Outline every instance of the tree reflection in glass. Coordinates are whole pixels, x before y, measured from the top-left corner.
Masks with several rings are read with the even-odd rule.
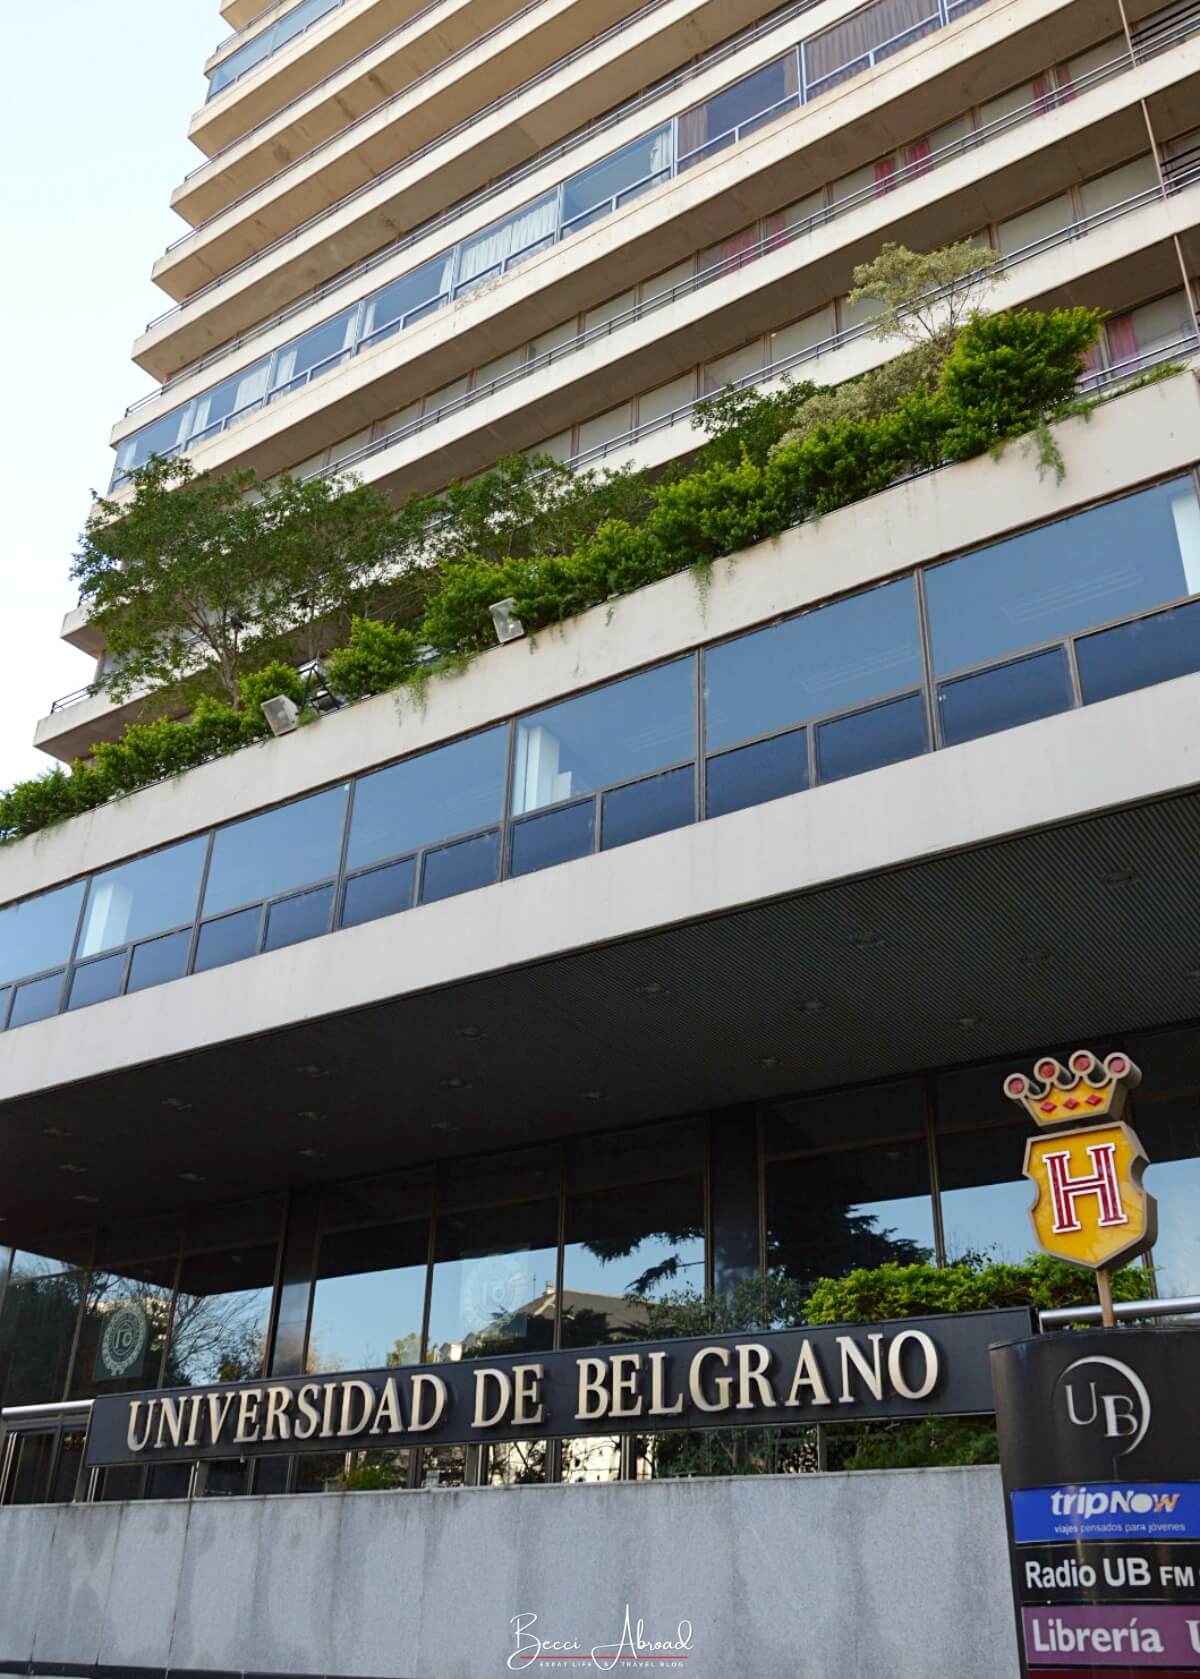
[[[163,1385],[169,1388],[246,1380],[259,1376],[264,1368],[276,1263],[276,1248],[272,1245],[228,1253],[197,1255],[184,1261]]]
[[[705,1282],[704,1202],[702,1177],[696,1176],[575,1195],[568,1200],[562,1307],[562,1345],[574,1347],[647,1338],[647,1301],[690,1284],[702,1292]]]

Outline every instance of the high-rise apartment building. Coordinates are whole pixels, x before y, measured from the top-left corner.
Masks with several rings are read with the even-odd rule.
[[[402,1368],[652,1337],[663,1291],[730,1289],[774,1271],[801,1282],[890,1259],[1018,1258],[1029,1249],[1023,1127],[1001,1092],[1002,1075],[1054,1044],[1124,1049],[1146,1070],[1135,1101],[1163,1236],[1153,1257],[1161,1294],[1200,1294],[1200,0],[226,0],[206,101],[191,121],[203,158],[172,197],[187,231],[156,261],[169,307],[140,334],[133,358],[162,386],[117,422],[112,495],[151,457],[185,454],[199,471],[351,472],[400,499],[538,450],[574,466],[663,470],[701,442],[696,404],[729,384],[768,391],[786,375],[838,386],[897,352],[871,334],[869,305],[850,306],[854,267],[900,240],[916,250],[971,238],[999,252],[1004,282],[987,307],[1098,306],[1108,318],[1083,394],[1120,396],[1058,429],[1063,478],[1038,471],[1027,450],[977,459],[904,482],[719,564],[703,588],[685,574],[483,653],[460,673],[327,712],[311,724],[21,840],[0,853],[0,1671],[374,1673],[413,1678],[504,1671],[512,1615],[543,1612],[590,1648],[643,1588],[696,1630],[696,1673],[876,1673],[978,1679],[1009,1672],[1007,1606],[980,1608],[1004,1525],[987,1470],[911,1524],[961,1543],[961,1617],[988,1620],[996,1646],[964,1659],[962,1619],[928,1624],[920,1592],[877,1578],[879,1666],[859,1665],[836,1570],[852,1555],[881,1570],[911,1535],[886,1493],[819,1477],[626,1487],[667,1481],[671,1456],[641,1437],[289,1454],[79,1471],[91,1402],[119,1394]],[[37,724],[37,744],[64,762],[118,737],[146,697],[60,699]],[[714,1446],[702,1471],[808,1466],[803,1441]],[[104,672],[107,653],[86,601],[62,633]],[[804,1625],[826,1664],[787,1666]]]

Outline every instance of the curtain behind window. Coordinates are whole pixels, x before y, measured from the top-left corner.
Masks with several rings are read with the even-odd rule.
[[[804,44],[806,79],[809,85],[816,84],[867,57],[889,41],[937,15],[935,0],[878,0],[877,4],[862,11]]]

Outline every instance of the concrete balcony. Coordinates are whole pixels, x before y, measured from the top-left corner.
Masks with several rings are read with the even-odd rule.
[[[204,335],[171,350],[173,369],[358,260],[519,166],[757,18],[763,0],[660,0],[610,38],[588,48],[597,31],[634,11],[630,0],[602,0],[600,11],[577,0],[545,0],[562,29],[548,32],[545,7],[513,21],[500,37],[478,46],[283,172],[193,234],[183,236],[154,266],[155,283],[184,302],[238,270],[237,296],[208,297],[186,314],[204,316]],[[545,40],[572,34],[578,50],[567,64],[543,58]],[[147,331],[146,339],[175,339],[183,321],[172,314]],[[266,248],[286,257],[277,276],[259,275],[257,259]],[[656,124],[657,110],[651,110],[632,132],[645,132]],[[140,363],[151,344],[139,340],[134,356]],[[712,83],[719,87],[736,69]]]
[[[229,65],[287,16],[287,8],[275,8],[256,21],[253,28],[222,43],[206,64],[205,73],[211,78],[215,71],[225,84],[214,91],[190,122],[189,137],[208,157],[226,147],[320,84],[336,76],[349,62],[369,53],[383,37],[420,38],[415,26],[424,14],[454,11],[489,13],[488,1],[467,0],[460,6],[429,4],[427,0],[403,0],[399,7],[386,6],[381,0],[331,0],[334,8],[244,71]],[[490,22],[481,22],[475,32],[490,27]]]
[[[508,383],[504,412],[527,416],[498,432],[480,409],[462,419],[462,441],[475,451],[470,465],[455,450],[440,481],[482,469],[506,450],[533,446],[568,425],[745,342],[752,334],[789,323],[849,289],[851,269],[891,236],[930,246],[968,235],[1028,207],[1031,172],[1036,171],[1039,197],[1064,188],[1084,169],[1117,165],[1146,151],[1141,101],[1200,83],[1200,38],[949,159],[901,186],[765,253],[645,319],[608,334],[598,347],[556,357],[557,365]],[[797,111],[745,144],[734,159],[727,153],[648,194],[593,228],[399,334],[194,449],[196,463],[214,469],[252,464],[263,476],[293,466],[521,344],[610,298],[615,259],[628,281],[651,276],[693,252],[695,239],[718,240],[777,207],[787,182],[804,189],[804,168],[823,160],[827,108]],[[999,299],[1004,302],[1071,295],[1066,276],[1098,275],[1086,300],[1123,308],[1178,286],[1178,262],[1170,240],[1194,226],[1191,191],[1135,210],[1081,239],[1064,232],[1059,245],[1026,261]],[[212,383],[211,371],[130,417],[114,434],[115,441]],[[301,316],[286,327],[289,338],[309,323]],[[258,356],[274,346],[270,335],[253,346]]]
[[[692,27],[698,13],[678,0],[666,4],[630,26],[582,64],[555,70],[531,89],[341,202],[325,201],[316,221],[279,233],[268,189],[183,242],[160,263],[162,283],[182,297],[215,280],[222,282],[178,315],[164,319],[139,343],[135,357],[146,366],[162,341],[203,318],[203,335],[187,336],[201,351],[215,346],[298,298],[469,193],[497,171],[529,158],[594,111],[611,108],[621,96],[620,75],[642,86],[655,44],[671,26]],[[825,174],[832,162],[850,168],[878,154],[881,141],[898,143],[958,115],[966,103],[988,99],[1039,70],[1120,31],[1114,0],[1080,10],[1073,0],[1019,0],[1013,6],[975,10],[803,108],[830,145],[816,166]],[[832,6],[823,2],[803,21],[779,26],[640,109],[637,118],[611,129],[593,155],[603,157],[623,140],[635,138],[765,64],[826,20]],[[545,183],[552,186],[582,164],[593,142],[586,139],[565,168],[561,163]],[[528,198],[541,171],[534,169],[516,205]],[[722,5],[720,33],[729,32],[729,9]],[[796,196],[785,189],[778,203]]]
[[[221,15],[232,28],[238,30],[244,29],[262,14],[268,13],[276,15],[284,9],[289,0],[279,0],[278,4],[264,8],[260,0],[221,0],[220,9]]]
[[[521,0],[446,0],[399,17],[376,3],[366,10],[352,0],[209,102],[194,120],[189,137],[215,158],[191,172],[172,195],[171,208],[196,227],[289,170],[296,178],[287,182],[297,218],[302,220],[415,150],[618,20],[633,4],[548,6]],[[363,143],[347,155],[329,144],[346,129]],[[395,121],[375,134],[372,114],[393,106]],[[303,183],[314,168],[322,177],[317,193]],[[429,84],[429,97],[420,97],[421,84]],[[463,62],[463,74],[452,73],[456,61]]]

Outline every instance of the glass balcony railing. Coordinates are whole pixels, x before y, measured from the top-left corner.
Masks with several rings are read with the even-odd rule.
[[[264,62],[331,12],[344,4],[346,0],[301,0],[301,2],[218,64],[210,74],[206,100],[210,100]]]

